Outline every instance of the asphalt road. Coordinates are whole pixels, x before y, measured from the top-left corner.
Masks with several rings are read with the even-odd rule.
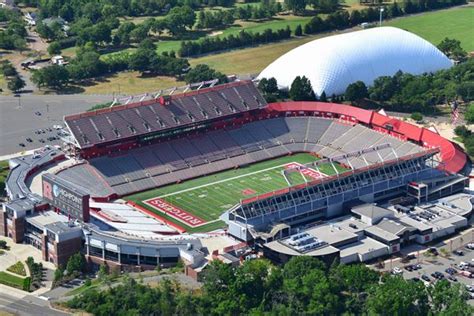
[[[59,311],[50,308],[48,302],[32,296],[27,296],[21,299],[11,296],[10,296],[5,293],[0,293],[0,311],[3,310],[12,313],[16,315],[27,316],[60,316],[69,315],[69,314]]]
[[[22,95],[21,97],[7,96],[0,96],[0,156],[37,148],[45,145],[38,141],[41,137],[45,140],[47,144],[57,144],[55,143],[47,142],[47,137],[56,135],[56,131],[38,135],[33,132],[36,130],[51,127],[56,124],[62,124],[64,116],[85,111],[95,104],[107,102],[112,100],[112,96],[96,95]],[[26,141],[27,136],[34,140],[32,143]],[[27,147],[20,147],[18,143],[24,143]],[[40,112],[42,115],[36,115],[35,112]]]

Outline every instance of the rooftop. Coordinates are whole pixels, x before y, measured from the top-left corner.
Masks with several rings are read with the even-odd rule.
[[[388,242],[395,241],[399,240],[399,237],[396,235],[383,229],[376,226],[370,226],[365,229],[366,232],[373,235],[378,237]]]
[[[387,246],[382,243],[375,240],[369,237],[368,237],[361,239],[356,242],[346,245],[340,248],[340,253],[341,257],[352,255],[353,253],[364,254],[372,252],[375,250],[386,248]]]
[[[330,222],[305,230],[310,234],[315,237],[324,241],[331,245],[337,245],[341,243],[347,242],[352,239],[357,238],[357,235],[340,227],[336,222]]]
[[[305,254],[303,255],[310,256],[321,256],[336,253],[340,250],[334,247],[329,245],[309,251],[309,252],[302,253],[287,245],[283,243],[279,240],[277,240],[265,244],[266,247],[277,252],[278,252],[293,256],[299,256]]]
[[[357,214],[361,216],[368,217],[372,219],[377,219],[377,218],[393,216],[393,212],[384,208],[378,206],[374,204],[365,204],[351,208],[351,212]]]
[[[398,220],[384,219],[381,222],[376,225],[374,225],[388,232],[398,236],[402,235],[405,231],[410,230],[414,230],[414,228],[404,224]]]
[[[74,230],[79,230],[82,228],[75,226],[70,226],[67,224],[63,222],[55,222],[53,223],[52,223],[45,225],[45,228],[49,230],[58,235],[59,235],[66,232]]]
[[[46,211],[44,212],[37,212],[32,216],[27,218],[27,221],[38,227],[43,228],[51,224],[60,222],[67,223],[69,219],[65,216],[61,214],[59,214],[53,211]]]

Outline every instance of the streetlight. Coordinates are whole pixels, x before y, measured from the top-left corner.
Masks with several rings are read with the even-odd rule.
[[[379,9],[380,14],[379,17],[379,25],[381,28],[382,24],[382,17],[384,10],[384,8],[382,7],[380,8]]]

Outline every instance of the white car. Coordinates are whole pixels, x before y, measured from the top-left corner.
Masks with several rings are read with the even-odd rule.
[[[398,267],[396,267],[392,269],[392,274],[396,275],[403,274],[403,270]]]
[[[466,246],[466,248],[471,249],[471,250],[474,249],[474,243],[468,243]]]
[[[62,126],[60,125],[53,125],[53,128],[57,130],[63,129],[62,128]]]

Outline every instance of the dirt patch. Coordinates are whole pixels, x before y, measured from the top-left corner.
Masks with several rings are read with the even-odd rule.
[[[217,36],[223,34],[223,31],[215,31],[210,34],[208,36],[212,37]]]

